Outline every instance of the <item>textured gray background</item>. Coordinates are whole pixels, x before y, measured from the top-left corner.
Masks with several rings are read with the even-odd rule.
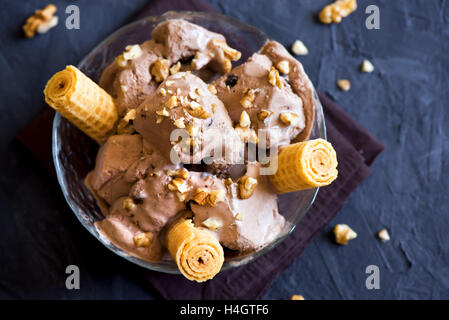
[[[278,41],[288,46],[296,39],[304,40],[311,53],[300,59],[317,88],[327,93],[385,144],[387,148],[374,165],[374,172],[351,197],[336,219],[317,236],[302,255],[272,285],[265,299],[288,299],[291,294],[299,293],[310,299],[449,299],[449,195],[448,163],[449,149],[448,89],[449,84],[449,0],[359,0],[359,9],[340,25],[328,26],[319,24],[314,16],[328,0],[276,1],[208,0],[219,11],[256,26]],[[48,34],[28,41],[22,37],[20,26],[29,14],[48,3],[40,0],[20,1],[1,1],[0,16],[0,166],[3,170],[0,180],[0,298],[120,298],[145,299],[159,297],[143,279],[141,269],[114,255],[97,242],[79,223],[66,204],[57,184],[13,138],[44,106],[42,91],[47,79],[66,64],[76,63],[100,41],[131,19],[148,0],[109,1],[105,0],[53,1],[59,8],[60,24]],[[349,223],[360,235],[346,247],[339,247],[332,242],[330,232],[335,223]],[[81,30],[64,29],[64,8],[71,3],[77,4],[81,11]],[[81,291],[65,290],[65,266],[75,264],[81,268]],[[370,4],[379,5],[381,15],[381,29],[368,31],[365,27],[365,7]],[[365,267],[371,264],[379,265],[381,276],[381,290],[366,290],[365,285]],[[364,58],[370,59],[377,69],[371,74],[359,73],[358,68]],[[340,92],[335,85],[336,79],[345,77],[352,81],[352,89],[348,92]],[[389,228],[392,240],[384,245],[374,235],[383,227]]]

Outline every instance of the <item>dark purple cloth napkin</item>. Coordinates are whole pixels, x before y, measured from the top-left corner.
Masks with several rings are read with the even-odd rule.
[[[262,297],[266,292],[274,279],[297,258],[299,257],[313,237],[333,219],[351,194],[357,187],[371,172],[370,166],[378,155],[384,150],[384,145],[380,142],[325,95],[318,93],[324,109],[328,139],[337,151],[339,176],[337,180],[327,187],[321,188],[312,207],[290,236],[274,249],[251,263],[234,269],[222,272],[212,280],[201,284],[189,281],[181,276],[145,271],[145,277],[160,293],[165,299],[257,299]],[[45,108],[38,117],[25,128],[17,137],[19,141],[29,149],[36,158],[54,175],[54,168],[51,154],[51,128],[54,111],[49,108]],[[200,0],[153,0],[136,18],[140,18],[150,15],[158,15],[170,10],[215,11],[210,5]]]

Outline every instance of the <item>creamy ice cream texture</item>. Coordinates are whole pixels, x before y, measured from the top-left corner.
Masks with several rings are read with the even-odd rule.
[[[209,166],[204,165],[204,160],[219,147],[228,158],[243,160],[246,141],[238,131],[243,110],[249,115],[250,123],[245,129],[277,129],[278,135],[269,136],[268,145],[281,145],[308,138],[313,118],[312,86],[301,65],[277,42],[270,41],[247,61],[231,70],[230,61],[240,57],[227,44],[223,36],[182,20],[169,20],[156,27],[152,34],[152,39],[141,44],[138,49],[130,48],[105,69],[99,84],[115,98],[119,114],[123,117],[135,108],[135,115],[126,119],[133,130],[127,133],[111,136],[98,152],[95,168],[86,179],[86,183],[96,197],[106,218],[96,224],[101,233],[110,241],[130,254],[144,260],[155,261],[161,259],[166,242],[164,238],[167,227],[186,212],[192,212],[194,224],[211,232],[225,248],[242,252],[257,250],[275,240],[284,227],[285,219],[278,211],[277,196],[267,177],[260,175],[260,163],[247,161],[239,166],[225,163],[221,157]],[[152,75],[153,66],[163,59],[168,61],[168,68],[176,67],[162,78]],[[182,129],[187,132],[190,145],[187,149],[177,140],[172,139],[171,134],[174,129]],[[288,61],[289,73],[270,80],[270,74],[280,61]],[[294,119],[288,126],[281,118],[281,113],[294,113]],[[224,74],[211,85],[203,74]],[[169,158],[173,151],[181,161],[174,162]],[[250,107],[241,102],[252,94]],[[252,190],[247,197],[242,195],[244,186]],[[198,161],[199,165],[184,165],[191,160]],[[264,118],[259,115],[266,111],[268,116]]]

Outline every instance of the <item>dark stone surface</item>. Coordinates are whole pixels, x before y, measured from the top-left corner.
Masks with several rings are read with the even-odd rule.
[[[376,1],[359,0],[359,9],[339,25],[330,26],[318,24],[315,15],[327,0],[281,1],[208,0],[211,4],[222,12],[258,27],[270,36],[286,45],[299,38],[308,46],[310,54],[300,59],[316,87],[332,96],[342,107],[386,144],[387,148],[374,165],[374,172],[352,196],[335,220],[311,243],[302,256],[275,281],[265,299],[288,299],[294,292],[311,299],[449,299],[449,294],[449,218],[448,191],[449,122],[447,108],[449,96],[449,1],[419,0]],[[147,0],[109,1],[76,0],[81,12],[81,30],[68,30],[64,27],[66,0],[53,1],[59,8],[60,24],[48,34],[29,40],[23,38],[20,28],[23,21],[37,8],[43,7],[47,1],[3,2],[0,14],[0,104],[1,112],[0,166],[3,170],[0,180],[0,298],[130,298],[137,299],[157,298],[158,294],[143,281],[141,269],[108,251],[81,226],[66,204],[58,185],[42,167],[14,140],[14,136],[36,116],[44,105],[42,90],[47,79],[66,64],[77,62],[111,32],[127,22],[146,4]],[[335,223],[349,223],[360,235],[345,248],[333,244],[330,232]],[[81,290],[71,291],[65,289],[65,267],[70,264],[79,265],[81,272]],[[371,4],[379,5],[381,17],[381,30],[365,29],[365,7]],[[381,290],[367,290],[365,286],[365,268],[372,264],[379,266]],[[377,69],[371,74],[360,73],[358,68],[365,57],[371,60]],[[335,81],[340,78],[349,78],[353,88],[348,92],[338,91]],[[374,235],[384,227],[390,231],[392,240],[384,245]]]

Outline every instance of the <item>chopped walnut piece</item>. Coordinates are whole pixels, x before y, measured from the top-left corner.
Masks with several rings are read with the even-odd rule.
[[[164,118],[163,116],[157,115],[156,116],[156,124],[159,124],[163,122]]]
[[[286,125],[294,125],[298,122],[299,118],[300,117],[296,114],[292,112],[281,112],[279,116],[279,119]]]
[[[247,112],[246,111],[242,111],[239,122],[240,127],[245,128],[249,127],[251,125],[251,121],[249,116]]]
[[[385,229],[383,229],[379,231],[378,235],[379,239],[383,242],[386,242],[390,240],[390,237],[388,231]]]
[[[244,176],[240,178],[238,186],[239,188],[239,194],[241,199],[247,199],[251,197],[257,185],[257,179],[251,177],[246,175],[244,175]]]
[[[181,117],[177,119],[173,122],[176,127],[181,129],[185,128],[184,119],[184,117]]]
[[[161,110],[157,110],[156,113],[156,114],[160,116],[167,117],[170,115],[166,108],[165,107]]]
[[[167,170],[167,175],[173,177],[175,177],[184,179],[188,179],[189,175],[189,173],[187,169],[183,168],[175,170],[168,169],[170,170]]]
[[[255,91],[252,89],[246,89],[242,98],[240,101],[240,104],[245,108],[251,108],[253,105],[254,100],[255,102]]]
[[[286,60],[282,60],[281,62],[280,60],[276,66],[276,68],[283,74],[289,75],[290,69],[289,62]]]
[[[290,299],[291,300],[305,300],[303,296],[301,295],[300,295],[294,294],[296,295],[292,295]]]
[[[166,107],[170,109],[176,107],[178,104],[178,100],[176,96],[171,96],[167,101],[165,105]]]
[[[131,134],[135,132],[134,126],[132,124],[136,117],[136,109],[130,109],[126,114],[119,122],[117,126],[117,133],[120,134]]]
[[[159,93],[161,96],[165,97],[167,93],[167,90],[164,88],[160,88]]]
[[[347,91],[350,90],[351,86],[351,84],[349,80],[345,79],[341,79],[337,81],[337,84],[339,88],[343,91]]]
[[[116,60],[117,65],[121,67],[125,67],[128,61],[131,60],[135,59],[141,56],[142,55],[142,51],[139,45],[135,44],[137,45],[130,45],[126,46],[125,50],[120,56],[116,57],[115,62]]]
[[[222,202],[224,201],[225,197],[225,191],[221,189],[211,190],[210,190],[206,188],[197,188],[194,195],[193,200],[200,205],[204,206],[207,205],[212,206],[210,207],[215,207],[217,203]]]
[[[215,95],[217,94],[217,90],[215,86],[213,84],[209,84],[208,87],[209,92]]]
[[[257,144],[259,140],[256,132],[254,129],[246,127],[246,128],[241,127],[239,124],[237,125],[236,125],[234,129],[235,131],[238,135],[241,140],[246,143],[249,142],[256,144]]]
[[[179,73],[179,71],[181,67],[181,63],[178,61],[177,63],[171,66],[169,70],[171,75],[176,74],[178,71]]]
[[[44,8],[40,10],[36,10],[32,16],[28,17],[25,23],[22,27],[24,33],[27,38],[32,38],[38,33],[42,34],[47,32],[48,30],[52,28],[58,24],[58,17],[54,16],[57,10],[56,5],[50,4]]]
[[[338,0],[333,3],[324,7],[320,12],[318,16],[321,22],[326,24],[335,23],[340,23],[342,18],[346,17],[351,13],[356,10],[357,6],[357,0]]]
[[[280,89],[284,88],[283,87],[283,83],[279,75],[279,71],[275,68],[272,66],[268,74],[268,81],[271,85],[276,86]]]
[[[183,194],[190,190],[191,188],[187,183],[185,179],[177,177],[175,177],[167,186],[169,190],[173,191],[177,191]]]
[[[216,218],[212,217],[210,217],[202,222],[201,224],[207,228],[214,231],[223,226],[223,225],[222,221]]]
[[[370,73],[374,71],[374,67],[372,63],[368,60],[365,59],[362,63],[361,67],[361,71],[363,72]]]
[[[149,247],[153,239],[153,233],[149,232],[145,232],[147,233],[140,233],[134,236],[133,240],[136,247]]]
[[[135,209],[136,208],[136,204],[135,204],[133,199],[128,197],[124,199],[122,205],[123,209],[125,209],[127,211],[131,211]]]
[[[262,109],[262,110],[258,112],[257,116],[260,121],[265,121],[265,119],[266,119],[273,114],[273,112],[265,109]]]
[[[200,127],[197,125],[193,123],[189,123],[186,128],[186,130],[191,137],[194,137],[198,135]]]
[[[169,61],[165,59],[160,59],[153,63],[153,64],[150,69],[151,74],[154,78],[156,82],[161,82],[165,80],[168,76],[169,74]],[[167,86],[169,85],[167,82]]]
[[[187,110],[187,112],[192,116],[201,119],[206,119],[210,117],[212,115],[204,109],[201,105],[194,101],[191,101],[190,104],[190,109]]]
[[[343,245],[347,245],[348,241],[353,239],[357,237],[357,233],[352,230],[348,225],[344,224],[337,224],[334,228],[333,233],[334,231],[335,236],[335,240],[338,244]]]
[[[241,221],[243,221],[243,215],[241,213],[237,213],[235,216],[236,220]]]
[[[292,45],[291,49],[294,54],[297,55],[306,55],[308,54],[308,50],[304,43],[300,40],[296,40]]]

